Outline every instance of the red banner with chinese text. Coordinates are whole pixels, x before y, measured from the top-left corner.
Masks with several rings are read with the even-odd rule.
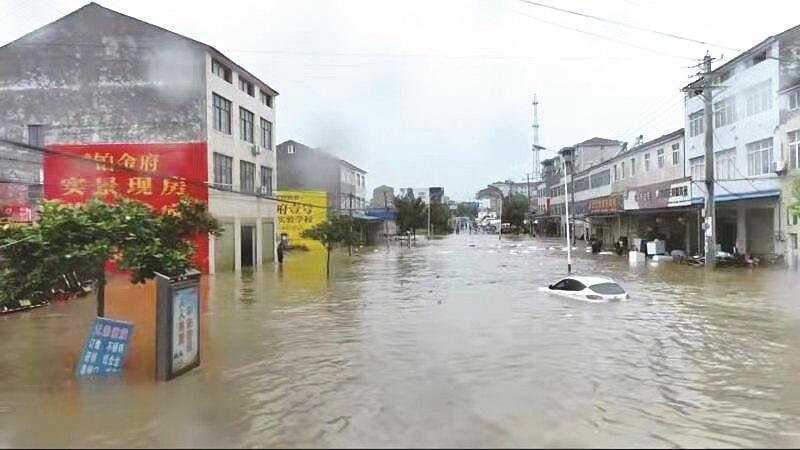
[[[207,178],[207,148],[205,142],[186,143],[138,144],[89,144],[48,146],[51,150],[65,155],[46,153],[44,159],[44,194],[46,199],[55,199],[68,203],[83,203],[96,195],[111,202],[115,194],[140,201],[162,211],[172,209],[183,195],[208,203],[208,188],[203,184]],[[205,274],[208,270],[208,236],[195,237],[197,265]]]

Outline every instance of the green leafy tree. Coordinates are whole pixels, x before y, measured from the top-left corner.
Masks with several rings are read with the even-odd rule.
[[[431,223],[434,233],[450,233],[451,229],[449,221],[450,217],[450,210],[448,205],[441,203],[433,203],[431,206]]]
[[[354,221],[351,217],[344,215],[334,215],[327,220],[316,225],[313,228],[302,231],[302,238],[317,240],[326,248],[327,255],[326,262],[326,273],[328,278],[330,278],[330,261],[331,253],[337,244],[348,246],[357,244],[360,239],[360,233],[354,231],[353,226]]]
[[[427,227],[427,215],[426,206],[422,200],[418,198],[416,199],[412,197],[404,198],[396,197],[393,202],[396,210],[396,221],[398,229],[404,233],[408,231],[414,232],[418,228],[422,228]]]
[[[467,217],[471,219],[476,219],[478,215],[479,209],[477,205],[473,203],[467,202],[462,202],[457,205],[456,215],[460,217]]]
[[[50,295],[61,287],[66,274],[76,274],[79,280],[94,280],[98,299],[98,316],[104,316],[105,262],[114,259],[119,268],[130,272],[132,283],[141,283],[154,277],[157,272],[168,275],[177,275],[191,268],[194,249],[190,239],[200,233],[220,234],[221,229],[217,221],[208,213],[206,204],[185,198],[181,199],[174,212],[159,212],[140,202],[119,197],[113,204],[96,199],[74,206],[55,201],[44,202],[41,218],[34,224],[25,226],[6,226],[0,229],[0,256],[5,260],[0,287],[6,295],[6,300],[28,298],[40,302],[49,299]]]
[[[504,198],[502,208],[503,208],[502,219],[504,223],[509,223],[518,230],[522,230],[524,226],[524,222],[526,214],[528,211],[528,200],[526,196],[522,195],[513,195]]]

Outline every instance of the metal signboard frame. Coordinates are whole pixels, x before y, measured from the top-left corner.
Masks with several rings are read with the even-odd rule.
[[[158,274],[157,280],[156,349],[156,379],[164,381],[168,381],[186,373],[199,366],[201,359],[200,328],[200,305],[199,272],[194,271],[183,276],[171,278]],[[179,367],[175,367],[175,327],[177,316],[182,311],[176,311],[175,306],[177,301],[184,301],[188,298],[193,303],[191,312],[194,326],[192,339],[196,353],[190,362]],[[192,297],[183,296],[188,290]]]

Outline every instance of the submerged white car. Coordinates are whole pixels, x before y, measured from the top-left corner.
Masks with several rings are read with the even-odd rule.
[[[604,302],[625,300],[630,298],[624,289],[612,279],[603,277],[579,277],[578,276],[565,278],[545,289],[550,294],[572,299],[590,302]]]

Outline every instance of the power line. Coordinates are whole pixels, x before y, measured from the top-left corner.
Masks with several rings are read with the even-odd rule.
[[[675,107],[679,105],[681,98],[679,98],[672,101],[667,104],[666,109],[662,109],[659,113],[640,125],[634,128],[632,131],[635,132],[636,130],[640,131],[655,121],[663,116],[668,112],[672,111]],[[625,133],[627,136],[630,132]]]
[[[739,170],[738,166],[735,162],[733,165],[735,171],[747,181],[748,181],[755,191],[758,191],[758,189],[755,185],[752,180],[748,179],[744,174],[744,173]],[[715,127],[712,131],[715,142],[721,142],[716,132]],[[716,172],[716,152],[714,152],[714,160],[715,164],[714,169]]]
[[[525,16],[545,24],[569,30],[579,33],[606,40],[631,47],[669,57],[694,61],[694,58],[673,54],[634,44],[630,42],[595,33],[550,21],[519,11],[511,9],[511,11],[520,15]]]
[[[638,126],[634,127],[634,124],[638,122],[643,117],[651,117],[655,112],[660,110],[669,102],[673,99],[673,95],[671,92],[669,95],[661,97],[655,101],[649,101],[647,107],[643,109],[641,113],[636,115],[636,118],[622,126],[617,127],[611,136],[618,136],[622,137],[626,136],[631,128],[638,128]]]
[[[284,203],[321,209],[336,211],[341,211],[345,208],[338,208],[327,206],[323,206],[283,199],[276,196],[223,188],[199,179],[188,179],[172,175],[156,172],[150,172],[137,169],[118,164],[101,163],[105,166],[140,175],[144,175],[162,179],[168,179],[209,189],[221,192],[236,194],[259,199],[264,199]],[[97,161],[73,154],[54,150],[4,138],[0,138],[0,143],[21,147],[36,152],[48,155],[67,158],[87,164],[91,164],[98,165]]]
[[[562,8],[538,2],[530,0],[517,0],[517,1],[531,5],[545,8],[577,16],[607,23],[625,27],[637,30],[663,36],[694,43],[711,46],[738,52],[742,52],[742,50],[718,44],[682,36],[672,33],[656,30],[633,24],[612,19],[605,18],[589,14]]]

